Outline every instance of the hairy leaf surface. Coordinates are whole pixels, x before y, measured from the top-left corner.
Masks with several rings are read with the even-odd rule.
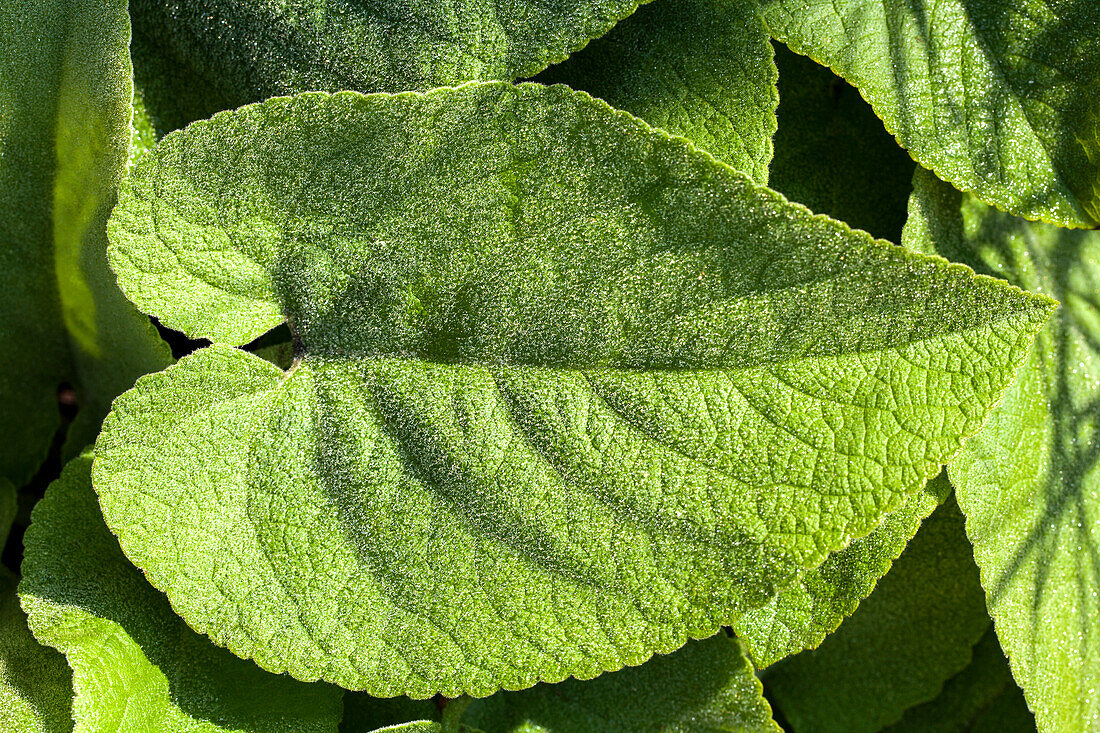
[[[767,31],[755,3],[717,0],[659,0],[644,6],[602,38],[534,79],[543,83],[563,83],[575,89],[582,90],[671,133],[682,136],[761,183],[767,183],[778,100],[775,84],[777,73]]]
[[[832,554],[819,567],[801,572],[797,580],[784,587],[763,606],[750,610],[734,623],[737,634],[748,646],[756,666],[762,668],[805,649],[815,648],[849,616],[854,612],[861,601],[867,597],[916,533],[922,522],[950,493],[950,486],[943,474],[926,485],[925,489],[911,497],[870,534],[855,540],[847,547]]]
[[[961,671],[945,683],[943,690],[936,698],[907,710],[899,722],[885,729],[883,733],[962,733],[971,731],[976,723],[1003,707],[1016,707],[1011,701],[1014,696],[1022,696],[1012,677],[1007,660],[998,643],[994,629],[990,627],[974,648],[971,662]],[[1001,733],[1016,733],[1035,729],[1034,720],[1024,705],[1024,725],[1010,725],[999,729]]]
[[[92,456],[85,454],[70,462],[36,507],[25,538],[26,552],[19,591],[35,637],[65,653],[74,671],[77,696],[73,706],[78,731],[171,731],[175,733],[213,733],[220,730],[247,733],[335,733],[340,717],[342,691],[321,683],[308,684],[262,671],[252,663],[236,657],[193,631],[173,612],[166,599],[126,559],[113,536],[102,521],[90,479]]]
[[[1100,444],[1095,437],[1100,411],[1100,232],[1067,231],[1005,215],[953,190],[926,172],[917,174],[905,240],[909,247],[935,251],[1059,300],[1063,305],[1038,338],[1025,365],[984,429],[948,468],[963,510],[997,632],[1041,730],[1065,732],[1095,730],[1100,724],[1100,523]]]
[[[10,733],[66,733],[74,728],[71,713],[73,692],[71,672],[63,657],[54,650],[41,645],[35,640],[27,626],[27,618],[21,609],[16,591],[17,578],[5,568],[0,567],[0,730]]]
[[[899,720],[906,709],[938,696],[945,682],[969,663],[973,648],[989,625],[978,575],[964,531],[963,518],[954,500],[950,499],[933,512],[872,593],[846,621],[818,647],[778,663],[765,672],[764,679],[771,701],[781,710],[795,732],[871,733]]]
[[[474,80],[510,80],[532,76],[602,35],[637,8],[640,0],[424,0],[414,3],[391,0],[315,0],[309,3],[271,2],[267,0],[136,0],[130,5],[143,47],[150,47],[167,59],[169,68],[187,69],[205,86],[234,106],[278,95],[313,90],[334,91],[351,88],[360,92],[422,90]]]
[[[113,397],[132,385],[138,375],[164,368],[170,359],[152,327],[119,293],[106,261],[105,224],[116,199],[116,187],[125,170],[130,136],[131,80],[128,54],[129,26],[125,2],[78,0],[5,0],[0,9],[0,197],[0,413],[0,475],[21,486],[37,469],[58,426],[57,389],[63,381],[74,386],[82,410],[70,432],[70,444],[76,449],[93,439]]]
[[[1096,226],[1100,219],[1100,4],[1091,0],[764,0],[765,16],[774,35],[795,50],[829,66],[860,90],[902,145],[921,163],[944,179],[1005,211],[1066,226]]]
[[[618,669],[707,636],[892,512],[950,457],[995,403],[1052,304],[938,259],[915,255],[796,206],[689,145],[567,87],[492,83],[406,95],[307,94],[243,108],[168,136],[137,168],[110,225],[112,259],[127,294],[164,322],[218,342],[147,378],[119,400],[99,441],[94,473],[106,517],[126,552],[193,626],[265,668],[387,695],[479,694]],[[247,343],[285,319],[294,331],[300,359],[288,372],[225,344]]]
[[[669,655],[656,657],[642,666],[618,671],[588,682],[570,680],[554,685],[542,685],[520,692],[505,692],[471,703],[461,722],[487,733],[714,733],[726,732],[753,733],[779,731],[752,666],[736,640],[722,633],[705,640],[689,642],[685,647]]]

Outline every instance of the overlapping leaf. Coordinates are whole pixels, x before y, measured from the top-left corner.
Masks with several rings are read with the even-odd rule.
[[[658,0],[642,7],[608,34],[534,79],[543,83],[563,83],[575,89],[582,90],[671,133],[684,136],[703,149],[762,183],[767,183],[778,98],[775,82],[777,73],[768,34],[755,3],[714,0]]]
[[[1012,678],[1008,663],[998,643],[992,625],[975,646],[971,662],[961,671],[945,683],[943,690],[935,699],[907,710],[901,720],[884,730],[884,733],[959,733],[968,732],[1001,709],[1015,710],[1019,707],[1012,699],[1023,696]],[[1006,725],[998,729],[1002,733],[1022,733],[1035,730],[1033,718],[1024,704],[1023,725]]]
[[[656,657],[641,667],[618,671],[589,682],[571,680],[555,685],[541,685],[523,692],[503,693],[471,703],[461,722],[487,733],[755,733],[779,731],[752,666],[736,640],[721,633],[706,640],[689,642],[685,647],[669,655]]]
[[[899,720],[907,709],[938,696],[945,681],[965,667],[972,657],[972,649],[989,625],[976,568],[964,534],[963,519],[955,502],[950,499],[932,514],[871,595],[819,647],[771,666],[763,676],[770,698],[795,730],[817,733],[871,733]]]
[[[100,516],[90,480],[91,456],[87,454],[72,460],[35,509],[25,538],[26,554],[19,592],[35,637],[64,653],[74,671],[77,696],[73,706],[78,731],[128,730],[185,733],[232,731],[244,733],[335,733],[340,716],[342,691],[324,684],[308,684],[264,672],[250,662],[239,659],[190,629],[174,614],[166,599],[126,560]]]
[[[828,65],[862,91],[886,125],[916,160],[949,182],[1008,212],[1069,226],[1096,226],[1100,220],[1100,4],[1089,0],[764,0],[765,16],[773,33],[793,49]]]
[[[39,644],[33,637],[27,626],[27,618],[20,607],[16,589],[17,578],[5,568],[0,567],[0,729],[8,733],[66,733],[74,728],[71,713],[73,691],[71,673],[63,657],[54,650]]]
[[[119,293],[106,261],[105,223],[116,198],[116,185],[125,171],[129,141],[131,89],[126,2],[81,0],[6,0],[0,8],[0,149],[0,313],[0,473],[19,486],[38,469],[58,425],[57,386],[68,381],[76,389],[81,411],[69,435],[74,449],[94,439],[111,400],[141,374],[164,368],[170,359],[151,326]]]
[[[199,0],[183,3],[166,0],[134,0],[131,8],[143,47],[151,47],[173,67],[186,69],[193,77],[191,89],[208,89],[234,106],[278,95],[313,90],[355,89],[363,92],[421,90],[473,80],[510,80],[531,76],[601,36],[634,11],[640,0],[514,0],[504,3],[487,0],[429,0],[413,3],[390,0],[365,0],[355,3],[327,0],[310,3],[274,3],[267,0]]]
[[[344,696],[344,711],[338,733],[369,733],[373,731],[406,725],[425,727],[438,724],[440,710],[434,700],[412,700],[406,697],[386,698],[376,698],[363,693],[348,692]]]
[[[709,635],[856,536],[867,533],[918,489],[981,423],[1052,307],[1048,302],[938,260],[908,253],[790,203],[682,141],[565,87],[496,83],[404,95],[306,94],[224,113],[168,137],[137,168],[110,223],[112,261],[129,296],[168,324],[217,341],[119,398],[97,446],[94,474],[106,518],[127,552],[194,627],[268,669],[385,694],[484,693],[617,669]],[[294,332],[299,359],[288,372],[227,345],[248,342],[286,319]]]
[[[1038,337],[1027,362],[983,432],[970,443],[948,469],[967,523],[998,635],[1042,731],[1094,731],[1100,724],[1100,515],[1100,445],[1095,437],[1100,410],[1100,307],[1097,296],[1100,273],[1100,233],[1065,230],[1028,222],[999,212],[921,172],[917,175],[905,241],[911,248],[937,252],[1061,301],[1062,307]]]
[[[734,626],[739,636],[748,646],[755,664],[761,669],[803,650],[817,647],[867,597],[916,533],[922,522],[950,493],[950,486],[942,474],[890,515],[871,534],[855,540],[847,547],[831,555],[818,567],[802,572],[798,579],[781,589],[767,604],[749,611],[736,621]]]

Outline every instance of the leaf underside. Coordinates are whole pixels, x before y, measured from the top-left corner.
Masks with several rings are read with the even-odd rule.
[[[1042,731],[1090,731],[1100,727],[1100,466],[1096,428],[1100,415],[1100,309],[1097,298],[1100,275],[1100,232],[1069,231],[1009,216],[955,191],[926,171],[918,171],[905,240],[908,247],[940,253],[1032,290],[1057,298],[1063,305],[1036,340],[1015,381],[985,427],[948,467],[962,509],[1000,641]]]
[[[78,733],[109,730],[168,731],[175,733],[214,733],[222,731],[252,733],[335,733],[340,718],[342,691],[321,683],[308,684],[270,674],[214,645],[188,627],[121,552],[116,539],[102,522],[90,478],[92,456],[85,454],[70,462],[36,507],[25,538],[26,552],[19,592],[35,637],[65,654],[74,673],[77,696],[73,704]]]
[[[1100,4],[1088,0],[764,0],[764,15],[774,35],[795,50],[831,67],[860,90],[889,129],[916,160],[956,186],[1007,212],[1066,226],[1091,227],[1100,224]]]
[[[898,508],[978,428],[1051,308],[1050,303],[933,258],[917,256],[795,206],[684,142],[567,88],[496,83],[401,95],[307,94],[243,108],[168,136],[135,170],[109,226],[112,262],[129,297],[165,323],[218,342],[143,380],[118,401],[98,444],[93,478],[108,522],[127,553],[192,626],[267,669],[385,695],[479,694],[614,670],[711,634]],[[299,359],[288,373],[226,344],[247,343],[286,319],[295,332]]]

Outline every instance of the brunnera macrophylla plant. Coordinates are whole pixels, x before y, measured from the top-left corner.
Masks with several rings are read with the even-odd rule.
[[[0,729],[15,731],[481,731],[1090,731],[1100,726],[1100,301],[1100,7],[1089,0],[653,0],[486,0],[288,4],[246,0],[8,0],[0,10],[0,544]]]

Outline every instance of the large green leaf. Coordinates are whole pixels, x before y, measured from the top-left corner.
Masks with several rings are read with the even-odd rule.
[[[853,87],[827,69],[777,43],[775,49],[775,60],[779,73],[778,128],[774,138],[774,156],[770,169],[769,186],[818,213],[826,214],[891,242],[898,242],[906,219],[914,163],[885,129],[870,107]]]
[[[849,616],[854,612],[861,601],[867,597],[916,533],[922,522],[950,494],[950,486],[942,473],[888,517],[871,533],[829,556],[820,566],[802,572],[798,579],[784,587],[763,606],[750,610],[734,623],[735,630],[749,648],[755,664],[761,669],[804,649],[815,648]]]
[[[1088,0],[763,0],[766,18],[773,33],[793,49],[828,65],[859,89],[900,142],[922,164],[958,187],[1008,212],[1069,226],[1096,226],[1100,219],[1100,3]]]
[[[775,84],[777,73],[768,34],[754,2],[715,0],[659,0],[643,7],[604,36],[563,63],[548,69],[534,79],[543,83],[561,83],[589,93],[674,134],[682,136],[761,183],[767,183],[778,100]]]
[[[111,255],[123,287],[143,308],[185,332],[223,342],[196,352],[118,399],[99,441],[94,474],[106,518],[127,553],[193,626],[265,668],[387,695],[479,694],[618,669],[707,636],[854,537],[867,533],[925,483],[982,422],[1052,307],[1049,301],[884,243],[793,204],[687,144],[565,86],[489,84],[398,95],[306,94],[242,108],[168,136],[137,168],[110,223]],[[299,360],[288,372],[236,348],[286,319],[294,331]]]
[[[166,59],[167,66],[195,75],[197,86],[227,100],[231,107],[276,95],[312,90],[354,89],[362,92],[422,90],[474,80],[510,80],[533,75],[601,36],[634,11],[641,0],[423,0],[413,3],[396,0],[314,0],[309,3],[274,3],[263,0],[133,0],[131,8],[142,44]]]
[[[27,626],[27,618],[20,607],[16,589],[17,578],[5,568],[0,567],[0,729],[8,733],[66,733],[74,728],[71,713],[73,691],[72,686],[72,674],[63,657],[54,650],[39,644],[33,637]]]
[[[570,680],[554,685],[543,684],[526,691],[502,693],[471,703],[461,721],[487,733],[699,733],[779,731],[752,666],[736,640],[722,633],[703,641],[693,641],[670,655],[656,657],[639,667],[622,670],[588,682]]]
[[[1022,696],[1012,678],[1008,663],[998,643],[992,625],[975,646],[971,662],[961,671],[945,683],[943,690],[936,698],[907,710],[899,722],[885,729],[882,733],[971,733],[975,724],[999,708],[1016,706],[1010,701],[1016,696]],[[1007,726],[999,729],[1000,733],[1021,733],[1035,729],[1034,719],[1024,705],[1023,725]]]
[[[131,93],[128,19],[125,0],[5,0],[0,7],[0,314],[0,474],[19,486],[31,477],[43,459],[58,424],[57,389],[66,380],[76,388],[81,409],[69,441],[76,448],[94,438],[113,397],[133,384],[138,375],[165,367],[170,359],[150,324],[120,295],[106,261],[105,223],[116,199],[116,187],[125,170],[128,155]]]
[[[998,635],[1042,731],[1066,733],[1100,728],[1100,542],[1100,443],[1095,435],[1100,411],[1100,232],[1067,231],[1005,215],[921,172],[917,175],[905,240],[909,247],[933,250],[1030,289],[1057,297],[1063,306],[1035,342],[1029,358],[982,433],[971,441],[949,468],[967,524]]]
[[[34,636],[64,653],[73,669],[77,696],[73,705],[78,731],[169,731],[179,733],[234,731],[253,733],[335,733],[341,714],[342,691],[321,683],[308,684],[264,672],[250,662],[238,658],[191,630],[174,614],[167,601],[121,553],[116,539],[102,522],[90,478],[92,458],[87,454],[71,461],[34,510],[25,538],[26,552],[19,591]]]
[[[846,621],[817,648],[778,663],[765,671],[764,682],[773,703],[782,712],[795,732],[831,733],[871,733],[899,720],[906,709],[938,696],[945,682],[970,662],[973,648],[989,625],[978,575],[964,531],[963,519],[954,500],[948,499],[927,520],[872,593]]]

